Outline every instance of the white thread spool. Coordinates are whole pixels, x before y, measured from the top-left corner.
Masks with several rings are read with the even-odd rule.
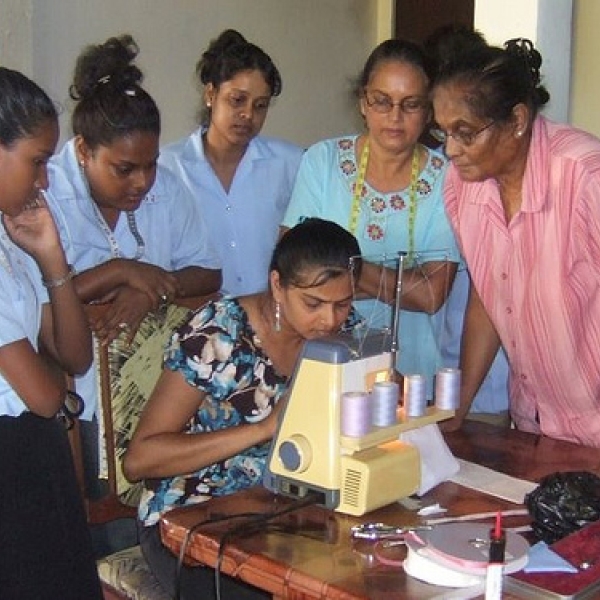
[[[371,394],[372,404],[372,424],[375,426],[384,427],[396,424],[397,420],[397,411],[399,399],[399,386],[396,382],[388,381],[374,383]]]
[[[425,415],[427,405],[426,392],[426,379],[424,375],[418,374],[411,374],[409,375],[404,375],[404,408],[406,417],[420,417]]]
[[[368,392],[346,392],[341,395],[341,434],[345,436],[354,437],[361,437],[367,434],[371,429],[371,400]]]
[[[461,375],[460,369],[456,368],[442,368],[436,375],[435,398],[435,407],[441,410],[454,410],[458,408],[459,402]]]

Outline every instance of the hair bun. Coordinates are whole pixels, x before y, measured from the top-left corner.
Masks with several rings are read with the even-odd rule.
[[[139,53],[139,48],[131,35],[125,34],[118,37],[111,37],[104,43],[100,45],[91,45],[84,49],[77,61],[75,69],[74,79],[69,91],[71,97],[76,100],[81,100],[102,92],[111,90],[119,93],[130,92],[135,93],[135,88],[139,86],[143,78],[142,71],[132,63]]]
[[[221,52],[237,45],[245,44],[248,42],[241,33],[233,29],[228,29],[224,31],[210,44],[209,48]]]
[[[529,39],[523,38],[514,38],[505,42],[504,47],[507,52],[519,58],[524,64],[530,75],[532,88],[536,88],[541,83],[541,71],[542,59],[541,55],[535,48],[533,44]]]
[[[207,48],[202,54],[196,70],[202,83],[205,85],[209,82],[214,71],[219,69],[219,64],[233,51],[248,44],[247,40],[237,31],[233,29],[227,29],[220,34],[217,38],[212,40]]]

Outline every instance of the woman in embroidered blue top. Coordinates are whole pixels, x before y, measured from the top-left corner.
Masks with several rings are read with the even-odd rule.
[[[372,327],[389,326],[391,321],[389,306],[395,295],[395,271],[381,268],[381,264],[394,265],[382,259],[396,257],[400,251],[408,253],[408,266],[402,279],[402,308],[400,320],[400,347],[398,369],[402,374],[417,373],[428,376],[428,396],[432,397],[434,373],[442,366],[440,340],[443,333],[444,305],[460,262],[460,257],[453,234],[445,214],[442,196],[442,183],[447,161],[443,154],[418,143],[431,115],[429,96],[430,68],[424,52],[416,45],[402,40],[393,39],[381,43],[370,55],[359,78],[357,88],[360,110],[366,125],[365,133],[319,142],[309,149],[303,159],[283,225],[289,228],[305,217],[314,216],[332,220],[349,229],[357,237],[365,263],[359,286],[365,297],[378,299],[361,301],[358,308]]]
[[[124,472],[130,480],[146,479],[145,489],[138,515],[142,523],[140,539],[146,558],[166,590],[172,589],[176,561],[169,551],[161,547],[157,523],[161,514],[177,506],[200,502],[261,483],[270,441],[275,432],[282,398],[304,340],[334,333],[355,323],[350,315],[354,290],[353,281],[360,273],[359,247],[354,237],[339,225],[318,219],[309,219],[290,230],[282,237],[272,256],[269,291],[237,298],[226,298],[209,304],[195,312],[187,323],[175,332],[166,354],[166,367],[143,413],[124,459]],[[206,569],[194,569],[185,573],[197,583],[190,588],[198,590],[197,578],[213,579]],[[242,598],[242,593],[236,589],[229,597]]]

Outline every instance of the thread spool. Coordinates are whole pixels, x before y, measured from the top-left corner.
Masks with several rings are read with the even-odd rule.
[[[371,394],[372,412],[372,425],[382,427],[393,425],[397,423],[397,412],[399,397],[399,386],[396,382],[388,381],[374,383]]]
[[[346,392],[341,395],[341,418],[340,429],[342,435],[352,437],[361,437],[367,434],[371,429],[371,400],[368,392]]]
[[[460,389],[461,373],[460,369],[454,368],[442,368],[436,375],[435,398],[435,407],[441,410],[453,410],[457,409],[459,405]]]
[[[412,374],[410,375],[404,375],[404,409],[406,417],[420,417],[425,415],[427,406],[426,391],[427,384],[425,376],[420,374]]]

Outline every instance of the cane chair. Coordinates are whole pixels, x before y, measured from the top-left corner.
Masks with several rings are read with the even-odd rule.
[[[100,477],[107,481],[108,494],[98,500],[86,500],[88,523],[92,525],[104,524],[121,518],[135,517],[142,484],[130,484],[123,475],[121,461],[133,433],[142,410],[157,380],[162,368],[163,349],[172,331],[188,317],[190,310],[198,307],[216,296],[212,295],[179,300],[147,316],[130,344],[121,336],[108,345],[95,344],[100,410],[99,420],[100,440]],[[169,600],[167,595],[149,569],[138,544],[97,560],[105,600]],[[77,456],[77,435],[71,435],[75,454],[76,471],[81,480],[82,462],[81,455]],[[107,307],[91,305],[86,308],[90,317],[97,317]]]

